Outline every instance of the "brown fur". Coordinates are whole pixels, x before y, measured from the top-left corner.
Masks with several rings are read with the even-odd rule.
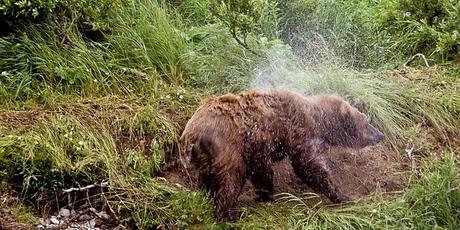
[[[230,94],[206,100],[197,110],[187,124],[179,142],[182,161],[186,167],[195,166],[199,173],[199,183],[214,195],[217,215],[220,221],[234,218],[232,211],[246,179],[250,178],[261,201],[272,201],[273,185],[273,176],[272,163],[289,157],[296,174],[316,191],[321,192],[335,202],[339,202],[348,200],[338,189],[323,155],[326,149],[331,146],[359,148],[375,144],[383,138],[383,134],[369,124],[365,115],[361,113],[339,97],[327,95],[307,97],[288,91],[274,91],[266,92],[251,91],[236,95]]]

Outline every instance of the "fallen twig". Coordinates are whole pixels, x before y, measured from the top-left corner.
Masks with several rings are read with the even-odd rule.
[[[107,199],[103,190],[101,186],[101,192],[102,198],[107,206],[111,216],[115,219],[117,223],[121,223],[121,221],[118,217],[117,213],[115,212]]]
[[[416,57],[418,57],[422,60],[423,60],[424,63],[426,67],[430,67],[424,55],[420,53],[418,53],[416,54],[409,59],[404,65],[404,67],[408,67],[408,65],[414,61]]]
[[[414,150],[414,145],[411,145],[413,146],[409,149],[405,149],[407,155],[411,162],[411,170],[414,171],[416,170],[415,158],[414,157],[412,154]]]
[[[454,192],[460,190],[460,185],[457,186],[448,190],[449,193]]]
[[[130,111],[128,112],[132,112],[135,110],[133,109],[128,105],[126,104],[120,104],[116,106],[116,109],[122,109]]]
[[[108,181],[103,181],[100,183],[94,183],[94,184],[79,188],[75,188],[63,189],[63,193],[69,193],[75,191],[86,191],[92,188],[99,187],[107,187],[109,185]]]

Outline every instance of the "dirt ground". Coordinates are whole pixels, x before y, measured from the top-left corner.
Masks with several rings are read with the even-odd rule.
[[[11,196],[7,194],[1,194],[0,192],[0,230],[20,230],[33,229],[32,224],[28,223],[21,223],[25,221],[18,220],[17,210],[16,212],[15,210],[19,201],[18,199]]]
[[[409,161],[382,144],[361,150],[339,149],[331,149],[327,154],[328,162],[333,170],[333,177],[337,178],[341,189],[344,194],[354,199],[361,198],[376,191],[383,192],[397,192],[405,188],[408,172],[410,168]],[[313,192],[313,190],[302,182],[295,174],[288,158],[274,164],[274,194],[289,193],[295,195],[301,195],[308,192]],[[196,185],[190,184],[186,176],[181,174],[174,170],[163,175],[168,181],[182,185],[191,189],[196,189]],[[239,198],[240,203],[248,204],[253,203],[256,197],[254,188],[248,179]],[[329,202],[325,196],[321,196],[324,202]]]

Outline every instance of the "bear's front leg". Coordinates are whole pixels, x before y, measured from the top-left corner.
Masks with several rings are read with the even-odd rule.
[[[238,196],[239,196],[244,183],[244,179],[237,173],[226,173],[217,179],[220,180],[219,187],[215,194],[214,200],[215,202],[217,219],[220,221],[231,221],[236,220],[240,217],[238,216],[239,212],[235,209]]]
[[[258,167],[252,170],[250,177],[251,181],[254,186],[255,187],[257,196],[258,196],[257,201],[267,202],[272,201],[273,201],[273,170],[271,166],[265,165],[258,165]]]
[[[338,188],[338,184],[333,177],[330,169],[327,164],[327,160],[323,156],[318,153],[315,154],[302,152],[291,157],[292,165],[297,176],[301,178],[303,182],[310,186],[315,192],[319,192],[325,194],[331,201],[335,203],[346,202],[351,200],[348,196],[344,195]]]
[[[246,180],[246,167],[242,159],[238,157],[234,157],[238,155],[231,153],[234,155],[228,154],[222,156],[233,156],[234,158],[228,161],[217,161],[213,166],[213,173],[215,176],[215,182],[217,182],[217,186],[210,186],[213,191],[215,207],[216,214],[218,221],[230,221],[235,220],[239,218],[239,213],[236,209],[236,204],[244,184]]]

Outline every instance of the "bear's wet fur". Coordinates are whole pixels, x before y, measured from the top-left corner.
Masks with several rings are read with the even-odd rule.
[[[296,175],[317,192],[324,193],[332,202],[342,202],[350,200],[339,189],[324,156],[328,147],[334,146],[358,149],[378,143],[383,137],[382,133],[369,124],[367,117],[341,98],[333,95],[306,96],[286,90],[263,91],[249,91],[237,95],[229,94],[209,99],[202,103],[187,124],[179,141],[180,157],[185,168],[195,168],[198,173],[198,183],[213,195],[216,208],[216,215],[220,221],[236,219],[234,210],[238,197],[247,178],[249,178],[255,187],[259,201],[271,201],[273,197],[273,175],[272,164],[286,157],[290,159]]]

